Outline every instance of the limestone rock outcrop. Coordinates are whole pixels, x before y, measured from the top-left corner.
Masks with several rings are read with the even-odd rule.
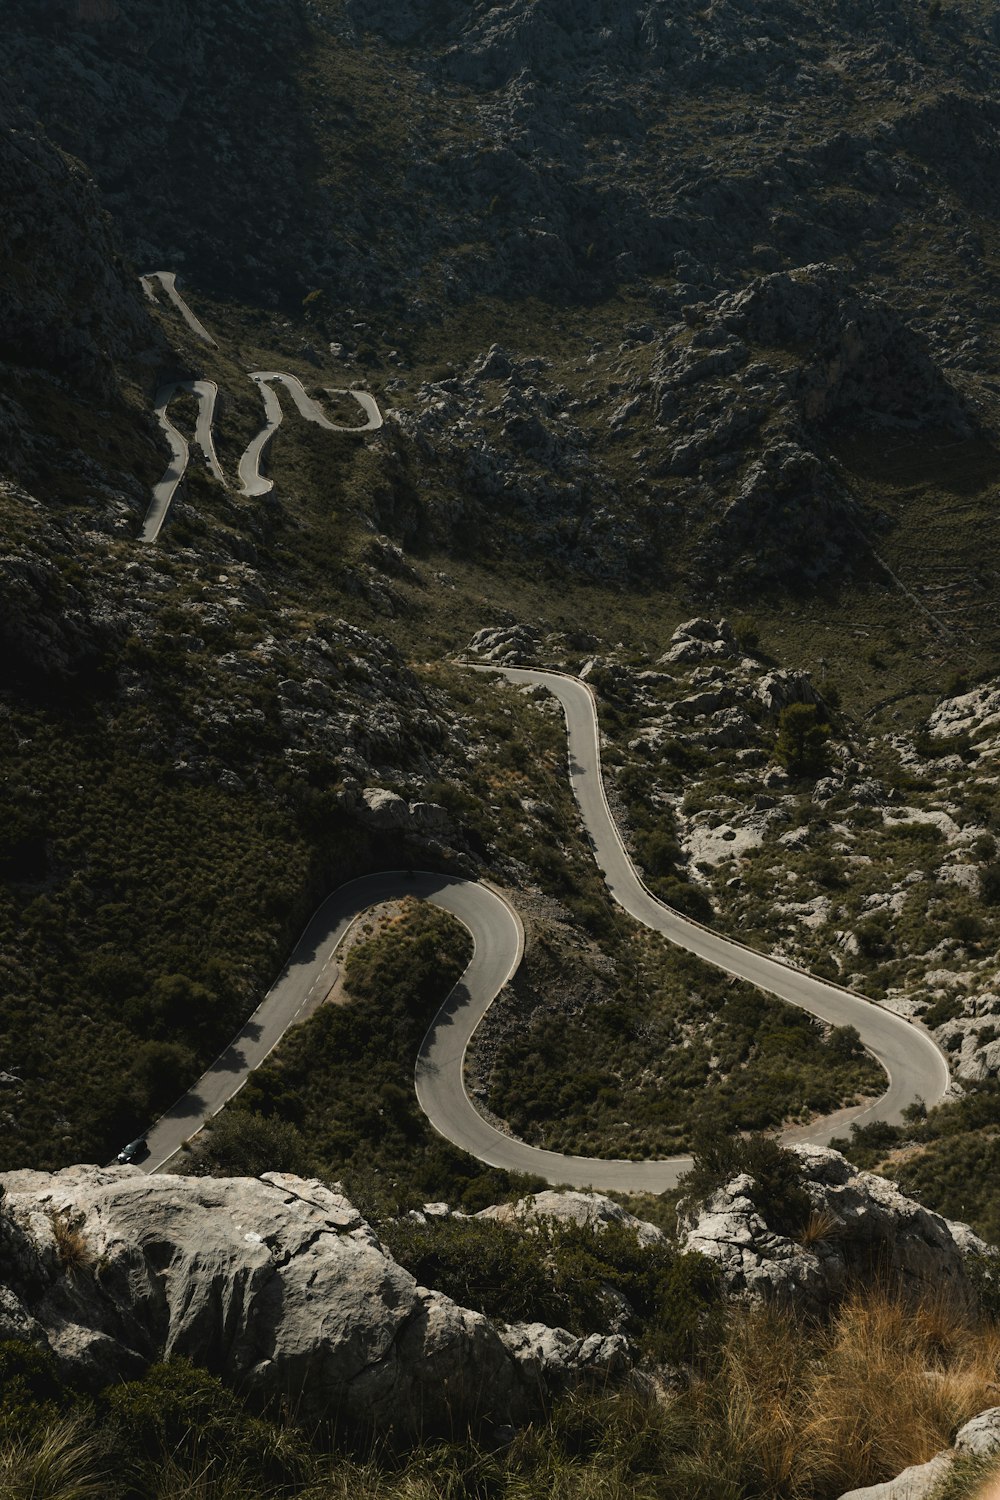
[[[609,1375],[627,1364],[627,1344],[618,1337],[580,1338],[533,1324],[500,1332],[487,1318],[419,1285],[384,1249],[372,1228],[340,1192],[288,1174],[269,1173],[258,1179],[150,1177],[137,1168],[77,1166],[52,1174],[18,1170],[0,1178],[5,1194],[0,1215],[0,1338],[16,1337],[50,1345],[65,1376],[94,1391],[112,1380],[138,1376],[155,1360],[180,1355],[212,1370],[252,1400],[286,1397],[307,1417],[335,1413],[339,1422],[377,1429],[413,1430],[484,1419],[505,1422],[524,1418],[550,1376],[559,1389],[597,1368]]]
[[[409,803],[397,793],[385,788],[366,788],[359,799],[352,797],[349,803],[357,816],[374,828],[417,833],[444,833],[449,825],[448,813],[441,805],[425,802]]]
[[[982,1412],[961,1427],[956,1434],[952,1450],[941,1451],[924,1464],[912,1466],[890,1480],[873,1486],[853,1490],[841,1496],[838,1500],[928,1500],[937,1493],[950,1470],[955,1457],[989,1458],[1000,1452],[1000,1408],[994,1407]]]
[[[533,664],[539,649],[541,632],[535,627],[523,623],[511,626],[485,627],[476,632],[467,648],[470,655],[476,656],[483,660],[503,664]]]
[[[611,1377],[624,1375],[630,1367],[627,1339],[619,1333],[603,1334],[597,1333],[581,1338],[559,1328],[552,1328],[540,1323],[508,1324],[500,1330],[500,1337],[522,1370],[529,1375],[533,1373],[538,1386],[554,1392],[570,1388],[587,1374],[595,1374],[603,1381]]]
[[[967,1269],[968,1258],[996,1255],[966,1224],[949,1221],[904,1196],[889,1180],[854,1168],[840,1153],[811,1145],[795,1148],[802,1165],[803,1184],[812,1205],[813,1217],[809,1232],[797,1238],[773,1231],[756,1205],[754,1179],[743,1173],[718,1190],[687,1221],[684,1249],[705,1254],[718,1265],[730,1295],[819,1310],[845,1292],[854,1273],[895,1275],[906,1288],[951,1297],[960,1305],[970,1305],[976,1298]]]
[[[558,1223],[574,1223],[590,1228],[601,1229],[610,1224],[619,1225],[633,1230],[640,1244],[647,1245],[663,1242],[665,1236],[658,1227],[634,1216],[618,1203],[604,1195],[596,1193],[545,1190],[511,1204],[495,1205],[481,1211],[476,1217],[523,1225],[527,1228],[541,1220],[549,1220]]]
[[[659,659],[659,665],[687,664],[716,659],[733,659],[741,654],[736,638],[727,620],[715,622],[696,617],[679,625],[673,632],[668,650]]]

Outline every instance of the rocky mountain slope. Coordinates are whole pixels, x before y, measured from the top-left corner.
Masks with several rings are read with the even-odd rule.
[[[336,1410],[344,1421],[380,1429],[462,1420],[502,1422],[523,1419],[539,1396],[590,1378],[620,1379],[634,1362],[625,1336],[595,1331],[582,1338],[536,1324],[500,1324],[423,1287],[393,1260],[373,1229],[337,1188],[275,1172],[256,1179],[147,1176],[135,1167],[71,1167],[53,1175],[25,1170],[4,1174],[0,1237],[4,1252],[0,1334],[49,1347],[65,1379],[97,1391],[113,1380],[136,1378],[160,1358],[185,1358],[214,1371],[260,1406],[283,1396],[311,1418]],[[821,1310],[842,1296],[849,1277],[887,1254],[883,1272],[899,1274],[908,1286],[974,1305],[977,1294],[967,1265],[992,1253],[966,1226],[943,1221],[868,1174],[857,1174],[837,1153],[805,1149],[804,1178],[813,1209],[824,1216],[825,1236],[804,1249],[767,1224],[752,1177],[737,1177],[693,1212],[684,1247],[717,1261],[729,1292]],[[527,1236],[547,1222],[582,1223],[599,1235],[613,1225],[648,1250],[666,1243],[664,1233],[596,1195],[543,1193],[518,1205],[486,1209],[479,1220],[518,1225]],[[428,1206],[439,1223],[445,1204]]]
[[[300,347],[313,362],[329,344],[351,369],[381,370],[422,462],[414,464],[437,544],[507,547],[606,579],[702,581],[724,559],[728,586],[840,579],[866,564],[882,506],[853,472],[839,435],[903,425],[938,446],[959,442],[948,463],[975,467],[990,426],[996,196],[990,161],[997,120],[988,82],[998,66],[993,21],[974,7],[770,7],[766,15],[734,3],[696,15],[666,3],[597,3],[569,29],[552,5],[439,6],[425,16],[327,1],[273,6],[263,37],[245,6],[129,8],[50,0],[13,6],[8,41],[22,102],[62,146],[86,161],[139,266],[173,265],[225,300],[308,313]],[[498,324],[509,324],[506,359],[481,368]],[[428,381],[444,355],[448,376]]]
[[[12,0],[5,17],[0,247],[0,631],[4,781],[0,1118],[8,1167],[104,1156],[188,1082],[253,1007],[314,900],[349,874],[412,860],[505,881],[530,914],[524,1005],[584,1015],[588,998],[632,982],[628,945],[583,842],[566,784],[560,724],[546,706],[441,663],[489,626],[483,657],[505,652],[588,671],[600,695],[611,791],[641,858],[656,847],[670,896],[933,1024],[968,1085],[996,1071],[991,751],[975,727],[990,714],[1000,625],[996,608],[996,21],[979,5],[716,5],[697,13],[664,0],[594,0],[567,18],[551,1],[393,6],[338,0],[205,7],[110,0]],[[281,367],[310,386],[372,390],[387,423],[367,439],[286,423],[268,451],[273,493],[242,496],[236,464],[263,421],[251,370]],[[139,549],[135,536],[167,453],[150,411],[159,385],[195,376],[217,382],[221,485],[195,460],[157,549]],[[828,774],[797,780],[772,763],[782,710],[795,700],[832,708]],[[137,272],[173,268],[215,343],[199,342],[168,303],[143,299]],[[194,411],[179,397],[170,411],[187,431]]]
[[[892,1475],[890,1452],[915,1461],[885,1494],[928,1494],[944,1476],[975,1481],[1000,1448],[1000,1422],[983,1362],[968,1364],[962,1330],[980,1318],[996,1256],[964,1225],[942,1220],[831,1152],[812,1148],[782,1163],[780,1153],[689,1202],[678,1255],[664,1232],[598,1195],[546,1193],[467,1218],[438,1203],[376,1231],[336,1187],[278,1172],[258,1178],[148,1178],[134,1168],[72,1167],[56,1174],[15,1171],[0,1179],[0,1331],[6,1383],[0,1409],[0,1462],[6,1462],[13,1414],[30,1436],[41,1424],[66,1480],[88,1472],[83,1415],[76,1417],[77,1448],[63,1456],[52,1413],[73,1399],[105,1414],[104,1450],[129,1454],[109,1493],[132,1494],[144,1460],[171,1464],[171,1483],[179,1482],[193,1437],[202,1480],[232,1472],[233,1458],[217,1452],[221,1435],[249,1454],[259,1482],[314,1495],[333,1494],[317,1480],[305,1491],[305,1434],[335,1420],[339,1442],[419,1444],[417,1460],[392,1457],[404,1474],[431,1451],[440,1473],[452,1454],[433,1437],[469,1426],[487,1455],[505,1455],[531,1494],[544,1493],[511,1423],[547,1424],[552,1462],[560,1451],[559,1422],[609,1422],[620,1435],[643,1413],[645,1444],[630,1460],[631,1485],[686,1480],[709,1486],[731,1476],[693,1446],[688,1426],[706,1388],[727,1400],[739,1343],[767,1331],[772,1342],[743,1376],[742,1401],[778,1401],[781,1420],[802,1420],[794,1392],[773,1385],[774,1339],[793,1363],[809,1341],[814,1370],[801,1370],[803,1383],[826,1382],[827,1422],[850,1425],[871,1452],[840,1447],[832,1464],[811,1429],[799,1434],[801,1475],[829,1497],[843,1493],[837,1477]],[[455,1248],[508,1256],[506,1288],[490,1288],[466,1264],[461,1270],[477,1301],[540,1294],[542,1265],[565,1271],[586,1248],[606,1247],[608,1275],[599,1286],[569,1289],[603,1329],[578,1335],[534,1321],[509,1322],[422,1285],[387,1249],[386,1239],[412,1252],[415,1235],[438,1249],[424,1263],[435,1279],[462,1264]],[[912,1331],[888,1357],[917,1379],[919,1420],[881,1448],[868,1420],[870,1371],[851,1367],[849,1415],[837,1391],[842,1361],[868,1318]],[[694,1362],[664,1363],[630,1335],[605,1331],[608,1319],[634,1329],[648,1270],[686,1266],[656,1319],[697,1328]],[[733,1404],[716,1420],[722,1457],[751,1493],[800,1495],[799,1487],[755,1487],[753,1437]],[[729,1293],[733,1332],[718,1323],[718,1287]],[[879,1396],[907,1423],[911,1412],[884,1383]],[[391,1469],[385,1459],[366,1475],[370,1486]],[[573,1474],[581,1480],[592,1458],[578,1454]],[[35,1460],[29,1441],[20,1456],[26,1474]],[[122,1416],[130,1413],[132,1431],[123,1450]],[[715,1289],[699,1306],[697,1285]]]

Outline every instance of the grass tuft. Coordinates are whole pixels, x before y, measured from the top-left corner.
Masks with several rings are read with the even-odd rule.
[[[106,1500],[109,1490],[97,1443],[78,1417],[66,1417],[52,1422],[38,1435],[4,1431],[0,1439],[0,1493],[4,1500]]]
[[[58,1257],[62,1268],[70,1275],[82,1273],[92,1266],[95,1258],[82,1230],[83,1215],[72,1217],[64,1210],[50,1212],[50,1219]]]

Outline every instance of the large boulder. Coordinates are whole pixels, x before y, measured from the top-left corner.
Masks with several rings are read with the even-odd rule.
[[[423,1287],[387,1253],[372,1229],[339,1191],[288,1174],[270,1173],[258,1179],[149,1177],[137,1168],[78,1166],[52,1174],[18,1170],[0,1178],[6,1191],[0,1222],[0,1335],[49,1344],[65,1377],[93,1391],[112,1381],[139,1376],[154,1361],[180,1355],[215,1372],[253,1401],[286,1400],[306,1417],[336,1416],[338,1423],[399,1432],[485,1420],[522,1420],[545,1385],[547,1370],[558,1389],[600,1364],[606,1374],[627,1360],[626,1342],[615,1338],[588,1342],[557,1330],[515,1329],[503,1335],[483,1316]]]
[[[531,664],[535,662],[540,645],[541,633],[536,627],[525,624],[516,624],[511,626],[485,627],[477,631],[471,639],[467,648],[468,654],[482,660],[506,665]]]
[[[425,834],[441,834],[449,832],[450,822],[447,810],[438,804],[418,801],[410,804],[398,794],[386,788],[365,788],[359,797],[350,793],[344,802],[356,816],[375,829]]]
[[[715,623],[703,618],[697,617],[679,625],[672,634],[669,648],[659,659],[660,665],[686,664],[715,659],[732,659],[740,656],[740,648],[731,627],[725,619]]]
[[[820,700],[819,695],[807,674],[784,669],[778,669],[766,675],[757,685],[757,694],[766,712],[776,718],[781,711],[792,704],[817,704]]]
[[[811,1145],[794,1148],[801,1163],[803,1184],[813,1209],[811,1219],[796,1238],[770,1227],[755,1203],[755,1181],[744,1172],[712,1194],[704,1204],[687,1212],[684,1249],[705,1254],[719,1266],[729,1294],[820,1311],[844,1293],[857,1275],[889,1275],[909,1290],[952,1298],[960,1306],[973,1305],[976,1296],[968,1272],[968,1258],[997,1254],[965,1224],[949,1221],[903,1195],[893,1183],[874,1174],[858,1171],[840,1153]]]
[[[632,1230],[640,1244],[647,1245],[662,1242],[666,1237],[658,1227],[635,1217],[618,1203],[602,1194],[570,1191],[564,1192],[545,1190],[516,1202],[492,1206],[481,1211],[475,1217],[522,1225],[527,1228],[543,1220],[567,1224],[576,1224],[599,1230],[611,1224],[624,1226]]]

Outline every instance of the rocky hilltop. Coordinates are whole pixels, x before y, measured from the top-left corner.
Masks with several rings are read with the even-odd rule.
[[[636,1358],[624,1334],[594,1333],[581,1337],[535,1323],[499,1323],[422,1286],[390,1256],[376,1233],[338,1188],[276,1172],[254,1179],[147,1176],[134,1167],[77,1167],[50,1174],[21,1170],[2,1175],[0,1335],[49,1347],[67,1381],[96,1392],[112,1381],[138,1378],[156,1360],[183,1357],[214,1372],[258,1406],[284,1398],[309,1419],[336,1413],[340,1422],[379,1430],[524,1420],[541,1398],[595,1378],[603,1382],[625,1376]],[[802,1152],[808,1195],[823,1229],[807,1249],[768,1225],[754,1179],[737,1177],[692,1213],[684,1246],[717,1261],[730,1294],[825,1313],[847,1292],[849,1277],[899,1274],[910,1293],[936,1293],[951,1304],[974,1306],[977,1294],[966,1266],[993,1253],[967,1227],[940,1219],[870,1175],[856,1172],[837,1153],[812,1149]],[[599,1195],[551,1193],[482,1212],[479,1219],[516,1226],[529,1237],[548,1221],[585,1224],[599,1233],[614,1225],[647,1247],[665,1243],[665,1235]],[[428,1206],[438,1222],[447,1208]]]
[[[494,1325],[483,1316],[421,1286],[389,1256],[371,1227],[341,1193],[316,1182],[273,1173],[258,1179],[148,1177],[137,1169],[74,1167],[52,1176],[26,1171],[5,1174],[0,1239],[4,1255],[0,1335],[49,1345],[66,1379],[95,1391],[116,1380],[135,1378],[160,1359],[184,1357],[213,1371],[258,1405],[284,1398],[308,1418],[329,1416],[361,1429],[406,1430],[485,1420],[501,1423],[525,1419],[545,1387],[554,1392],[594,1373],[605,1379],[629,1365],[625,1340],[619,1335],[579,1337],[537,1325]]]

